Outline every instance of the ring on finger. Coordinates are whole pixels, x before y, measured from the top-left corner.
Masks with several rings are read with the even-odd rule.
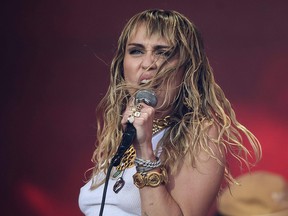
[[[138,105],[131,107],[132,115],[134,117],[140,117],[141,113],[141,109],[144,107],[140,104],[136,104]],[[130,118],[131,115],[128,117],[128,121],[130,119],[131,121],[135,121],[133,120],[135,119],[131,120],[132,118],[131,116]]]
[[[134,121],[134,115],[129,115],[127,119],[130,124],[131,122],[131,125]]]
[[[133,116],[136,117],[140,117],[141,113],[140,111],[135,111],[134,113],[133,111]]]
[[[140,112],[143,107],[142,104],[137,104],[136,108],[137,109],[135,110]]]

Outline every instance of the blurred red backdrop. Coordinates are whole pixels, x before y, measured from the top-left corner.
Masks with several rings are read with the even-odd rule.
[[[239,120],[256,134],[263,146],[263,159],[253,170],[266,170],[279,173],[288,178],[287,161],[288,156],[286,134],[288,117],[287,112],[288,93],[286,81],[288,77],[288,43],[287,12],[288,2],[283,0],[227,1],[223,0],[209,1],[137,1],[127,0],[122,2],[85,0],[81,1],[69,0],[29,0],[23,1],[11,0],[4,3],[1,14],[2,63],[1,64],[1,159],[1,215],[54,216],[82,215],[78,208],[78,194],[84,179],[84,172],[92,166],[90,159],[94,150],[95,130],[95,107],[105,92],[108,84],[109,65],[121,30],[125,22],[134,14],[147,8],[160,8],[177,10],[193,20],[202,33],[206,43],[206,49],[215,73],[216,79],[226,93],[237,113]],[[235,166],[231,166],[236,177],[242,172]]]

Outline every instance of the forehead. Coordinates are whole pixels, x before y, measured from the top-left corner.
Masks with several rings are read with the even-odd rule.
[[[127,43],[127,44],[132,43],[151,43],[159,45],[171,45],[171,44],[168,39],[168,38],[163,36],[157,31],[152,32],[150,31],[149,30],[145,24],[142,24],[135,26],[128,38]]]

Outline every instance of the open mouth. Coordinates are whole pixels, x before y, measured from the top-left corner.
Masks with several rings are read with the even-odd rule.
[[[143,79],[142,81],[141,79],[140,85],[143,84],[147,84],[152,81],[150,80],[152,79]]]
[[[156,84],[158,83],[153,83],[150,87],[150,83],[152,83],[152,79],[145,79],[141,80],[139,85],[142,86],[148,86],[152,89],[154,89],[154,90],[159,88],[161,84],[160,83]]]

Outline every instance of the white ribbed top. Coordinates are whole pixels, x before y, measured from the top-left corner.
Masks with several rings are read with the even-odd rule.
[[[136,172],[135,165],[131,168],[127,168],[124,173],[122,177],[124,179],[125,183],[124,187],[116,194],[113,190],[113,187],[117,179],[110,178],[107,190],[105,205],[103,213],[103,216],[136,216],[141,215],[141,207],[139,190],[133,183],[133,176]],[[104,185],[103,184],[94,190],[90,190],[91,180],[83,186],[80,190],[79,199],[79,206],[82,212],[87,216],[98,216],[101,207],[101,203]],[[155,150],[158,142],[162,137],[165,130],[163,130],[153,136],[152,141],[154,151]],[[103,176],[103,173],[99,174]],[[112,169],[112,173],[114,173]]]

